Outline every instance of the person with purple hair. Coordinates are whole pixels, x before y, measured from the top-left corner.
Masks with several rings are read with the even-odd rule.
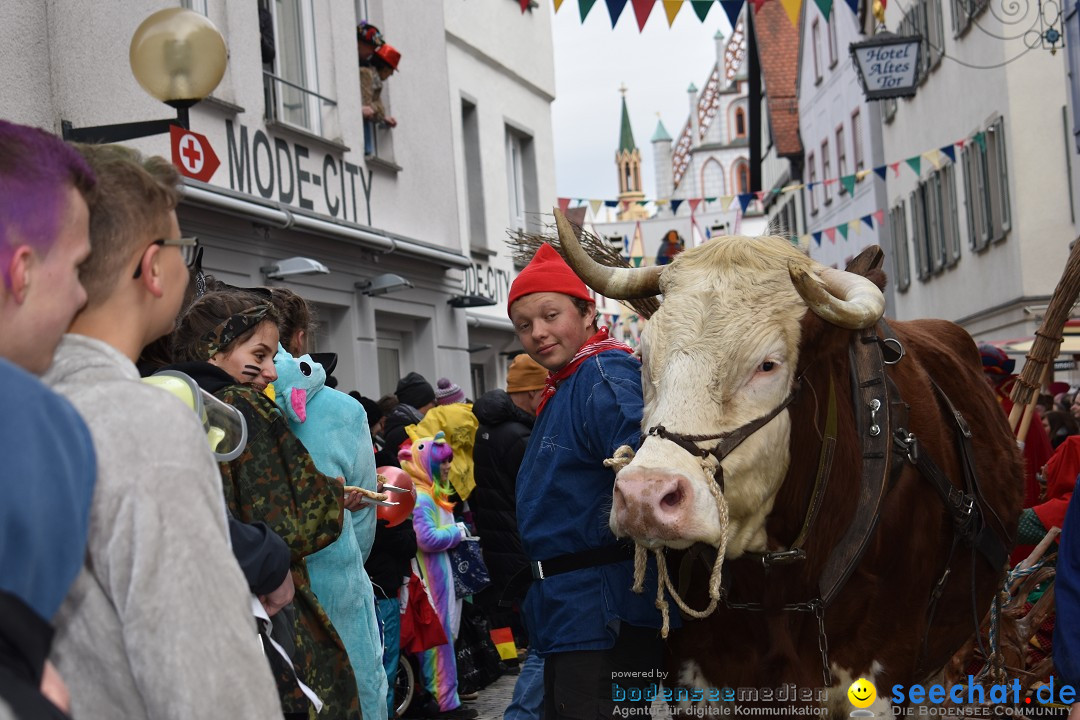
[[[35,377],[48,369],[61,336],[87,297],[77,272],[90,251],[88,202],[95,185],[95,176],[80,155],[57,138],[41,130],[0,120],[0,388],[8,411],[0,414],[0,449],[6,466],[0,476],[0,704],[17,718],[64,718],[69,708],[68,688],[48,659],[54,631],[50,624],[82,565],[86,545],[90,506],[96,478],[94,452],[88,428],[72,406]]]

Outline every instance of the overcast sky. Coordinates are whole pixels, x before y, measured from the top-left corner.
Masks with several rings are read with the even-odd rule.
[[[669,30],[662,2],[657,1],[643,31],[639,34],[631,3],[627,3],[614,30],[604,1],[597,1],[583,24],[580,19],[577,0],[564,0],[559,11],[553,15],[556,83],[556,98],[552,106],[556,165],[556,192],[559,197],[614,199],[618,193],[614,156],[618,146],[620,125],[620,84],[628,86],[627,101],[635,141],[642,154],[642,182],[646,198],[655,198],[651,137],[656,128],[658,111],[670,136],[676,141],[688,116],[689,102],[687,88],[692,83],[700,90],[706,82],[717,57],[713,38],[718,29],[730,38],[731,27],[720,3],[715,3],[703,24],[687,1]],[[541,3],[551,11],[553,4],[550,0]]]

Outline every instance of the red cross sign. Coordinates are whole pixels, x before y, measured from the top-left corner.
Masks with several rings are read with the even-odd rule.
[[[203,135],[174,125],[170,127],[172,163],[179,169],[182,174],[203,182],[208,182],[221,164],[208,139]]]

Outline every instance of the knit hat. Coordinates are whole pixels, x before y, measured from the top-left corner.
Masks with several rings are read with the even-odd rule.
[[[508,370],[506,388],[506,392],[511,393],[538,390],[544,387],[548,371],[535,362],[528,354],[522,353],[514,358]]]
[[[438,405],[446,405],[463,402],[465,399],[465,394],[461,388],[447,378],[440,378],[437,382],[437,388],[435,391],[435,397]]]
[[[423,376],[416,372],[411,372],[399,380],[394,394],[398,397],[400,402],[418,409],[435,401],[435,393],[432,387]]]
[[[579,278],[558,253],[548,244],[544,242],[526,267],[520,272],[511,285],[507,301],[508,314],[515,301],[525,295],[540,292],[555,292],[564,294],[591,302],[595,301],[584,282]]]
[[[361,395],[358,391],[354,390],[347,393],[352,397],[358,401],[364,408],[367,416],[368,425],[373,425],[379,421],[384,415],[383,411],[375,400]]]
[[[1009,357],[1004,351],[997,347],[987,343],[983,343],[978,346],[984,373],[995,375],[1011,375],[1015,367],[1015,359]]]

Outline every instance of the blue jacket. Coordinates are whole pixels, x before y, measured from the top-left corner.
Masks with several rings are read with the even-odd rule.
[[[537,418],[519,472],[516,489],[518,523],[526,555],[535,562],[570,553],[613,545],[617,542],[608,525],[614,474],[602,464],[622,445],[638,446],[643,406],[639,360],[622,351],[608,351],[588,358],[573,375],[563,381]],[[610,649],[615,643],[621,620],[637,626],[660,628],[662,618],[653,603],[656,595],[656,568],[651,557],[643,594],[633,594],[633,560],[569,572],[533,582],[523,609],[532,644],[541,655],[557,652]],[[676,611],[671,618],[673,628],[680,625]]]
[[[1080,481],[1068,505],[1059,543],[1055,582],[1055,602],[1056,618],[1053,637],[1053,659],[1059,685],[1068,684],[1075,688],[1080,687],[1080,506],[1076,500],[1080,495]]]

